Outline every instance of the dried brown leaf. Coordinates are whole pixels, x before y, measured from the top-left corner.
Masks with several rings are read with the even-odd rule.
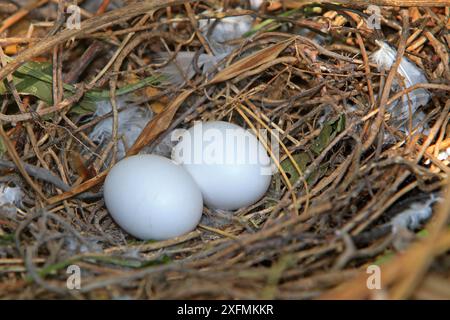
[[[210,84],[214,84],[222,82],[231,79],[240,75],[243,73],[269,62],[278,57],[280,53],[284,50],[294,41],[290,39],[261,50],[232,64],[221,71],[208,83]]]
[[[161,133],[168,128],[176,112],[181,105],[185,100],[194,90],[187,90],[178,95],[177,97],[165,110],[150,121],[141,133],[131,148],[128,150],[127,155],[128,156],[136,154],[146,145],[155,138]]]

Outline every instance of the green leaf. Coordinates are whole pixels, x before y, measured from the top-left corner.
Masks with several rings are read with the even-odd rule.
[[[0,138],[0,157],[2,157],[7,150],[2,138]]]
[[[13,244],[14,242],[14,234],[3,234],[5,235],[0,235],[0,245],[4,246]]]
[[[19,94],[24,95],[31,95],[51,105],[53,104],[52,71],[52,65],[47,62],[27,62],[17,69],[13,76],[13,82]],[[79,114],[93,113],[96,109],[96,102],[109,99],[110,94],[109,90],[89,90],[84,96],[71,110],[72,113]],[[116,95],[118,96],[130,93],[148,86],[158,84],[163,80],[163,76],[149,76],[135,83],[127,85],[118,89]],[[76,87],[69,84],[63,84],[64,92],[64,98],[72,96],[76,91]],[[5,81],[0,82],[0,95],[11,93]],[[8,57],[7,60],[13,60]]]
[[[13,74],[13,83],[18,93],[22,95],[30,95],[36,97],[50,105],[53,104],[52,83],[52,64],[45,62],[27,62],[17,69]],[[3,94],[10,93],[10,90],[6,83],[7,83],[6,80],[0,83],[0,95]]]
[[[345,129],[345,116],[341,114],[337,119],[326,122],[323,127],[318,137],[315,138],[310,149],[313,152],[318,156],[329,144],[337,135]]]
[[[391,250],[387,249],[382,255],[378,257],[374,263],[374,264],[379,266],[389,261],[394,257],[395,257],[395,253]]]
[[[269,29],[268,27],[267,31],[273,31],[280,27],[282,23],[276,23],[276,19],[267,19],[256,25],[249,31],[243,34],[243,37],[248,37],[254,34],[265,27],[269,26],[269,25],[273,24]],[[280,17],[288,17],[301,10],[299,9],[294,9],[287,11],[276,16]]]
[[[40,80],[36,78],[20,74],[19,73],[17,77],[13,77],[14,81],[15,87],[18,93],[22,95],[29,95],[34,96],[45,102],[50,105],[53,104],[53,100],[52,85],[46,82]]]
[[[289,157],[281,162],[281,166],[288,176],[290,181],[292,185],[293,184],[298,180],[300,176],[296,168]],[[309,155],[305,152],[300,152],[300,153],[292,155],[292,157],[302,172],[306,169],[307,165],[311,162],[311,159]]]
[[[78,114],[84,114],[94,112],[96,109],[96,102],[101,101],[108,100],[110,95],[109,90],[92,90],[87,92],[81,100],[71,109],[71,113]],[[119,96],[134,92],[145,87],[152,85],[158,84],[165,78],[162,76],[150,76],[139,81],[135,83],[127,85],[122,87],[117,90],[116,95]]]
[[[345,117],[342,115],[335,119],[326,123],[325,123],[318,137],[314,140],[310,149],[313,153],[317,155],[321,153],[337,135],[345,129]],[[298,180],[300,176],[297,170],[291,160],[288,158],[281,162],[281,166],[288,176],[292,185]],[[307,152],[300,152],[292,156],[301,171],[305,171],[308,164],[313,160]],[[305,182],[309,183],[320,177],[326,173],[328,169],[328,164],[322,164],[315,170],[311,174]]]
[[[429,231],[427,229],[423,229],[416,233],[417,236],[422,239],[428,237],[429,235]]]

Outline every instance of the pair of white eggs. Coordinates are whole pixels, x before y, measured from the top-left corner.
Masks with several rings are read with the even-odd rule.
[[[221,121],[199,122],[178,136],[179,140],[172,153],[172,160],[157,155],[138,155],[126,158],[118,162],[111,170],[106,178],[104,186],[104,195],[105,203],[114,220],[126,231],[137,238],[144,239],[163,240],[182,235],[196,228],[202,216],[203,202],[212,209],[233,210],[253,204],[263,197],[271,183],[271,162],[263,145],[253,134],[236,125]]]

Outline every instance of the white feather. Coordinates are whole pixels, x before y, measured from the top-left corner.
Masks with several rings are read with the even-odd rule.
[[[159,70],[170,82],[176,85],[179,85],[192,78],[195,74],[195,70],[193,66],[193,60],[196,52],[180,51],[181,52],[177,52],[176,57],[166,65]],[[156,61],[162,63],[170,59],[170,53],[159,53]]]
[[[89,237],[84,237],[84,243],[80,243],[78,239],[74,237],[66,237],[65,240],[66,245],[65,249],[72,255],[74,255],[78,253],[99,252],[103,251],[103,247],[100,241],[97,239]]]
[[[240,16],[232,16],[221,19],[215,24],[216,19],[199,19],[199,29],[207,41],[214,55],[206,54],[200,54],[197,61],[198,67],[206,75],[215,70],[220,62],[234,50],[235,46],[227,44],[228,41],[238,39],[251,29],[254,19],[251,15],[244,15]],[[178,53],[174,60],[159,70],[160,72],[168,78],[173,84],[178,85],[183,84],[185,81],[193,78],[195,74],[195,70],[193,63],[195,52],[182,51]],[[158,59],[165,62],[170,56],[166,53],[161,53]]]
[[[126,109],[120,112],[118,116],[118,131],[119,139],[117,147],[117,155],[119,160],[125,156],[126,150],[122,137],[126,140],[127,147],[130,147],[136,140],[146,125],[154,115],[149,109],[131,104],[128,103],[126,97],[119,97],[117,100],[118,109],[126,107]],[[101,143],[108,141],[112,138],[113,119],[111,115],[97,124],[89,136],[94,142]],[[97,109],[94,116],[102,116],[112,111],[112,108],[109,100],[105,101],[101,101],[97,103]]]
[[[398,214],[391,222],[392,227],[394,233],[402,229],[408,229],[413,230],[417,228],[432,215],[432,205],[440,199],[432,194],[429,199],[425,201],[412,203],[409,208]]]
[[[212,72],[217,68],[220,70],[219,66],[218,66],[221,61],[228,56],[228,53],[224,53],[220,54],[211,55],[207,54],[201,54],[199,57],[198,62],[199,66],[201,66],[203,74],[206,75]]]
[[[170,62],[159,70],[170,82],[176,85],[181,85],[186,81],[192,79],[196,73],[195,71],[194,64],[195,52],[179,51],[172,62]],[[214,55],[204,54],[200,54],[197,60],[197,65],[199,69],[201,69],[203,74],[206,75],[215,70],[221,60],[225,58],[228,54],[220,54]],[[169,59],[169,54],[165,53],[161,53],[160,56],[161,61]]]
[[[163,139],[153,148],[153,150],[145,148],[143,149],[143,153],[150,153],[170,158],[172,153],[173,148],[175,147],[178,142],[178,140],[174,139],[172,135],[174,131],[170,133],[165,135]]]
[[[398,72],[404,79],[404,86],[399,84],[397,80],[394,81],[395,90],[402,90],[403,87],[408,88],[416,84],[423,83],[428,83],[427,79],[423,71],[405,57],[403,57],[399,66]],[[375,63],[379,71],[384,70],[389,70],[395,62],[397,54],[397,51],[385,42],[380,41],[376,41],[380,48],[371,55],[371,61]],[[430,99],[430,95],[427,90],[420,88],[409,93],[408,95],[411,102],[411,110],[413,114],[419,107],[427,104]],[[405,95],[402,99],[401,103],[393,104],[390,106],[389,110],[396,120],[404,120],[409,118],[409,110],[408,97]]]
[[[199,28],[209,41],[216,44],[222,44],[225,42],[241,38],[243,35],[251,29],[254,19],[251,15],[242,15],[238,16],[232,16],[223,18],[219,20],[219,22],[215,23],[216,19],[199,19]],[[213,28],[211,32],[209,28]]]
[[[21,205],[22,199],[24,194],[23,193],[20,187],[10,187],[5,184],[1,184],[0,187],[0,206],[7,205],[14,205],[18,206]]]
[[[250,4],[250,8],[253,10],[259,10],[259,9],[263,3],[265,1],[263,0],[249,0]]]

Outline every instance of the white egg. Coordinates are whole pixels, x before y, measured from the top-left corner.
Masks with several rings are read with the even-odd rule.
[[[181,163],[192,176],[202,192],[205,204],[212,208],[227,210],[235,210],[253,204],[263,197],[271,183],[271,160],[261,142],[250,132],[237,125],[221,121],[195,123],[193,127],[179,134],[180,141],[175,147],[172,153],[172,157],[177,163]]]
[[[110,213],[119,226],[132,235],[141,239],[163,240],[178,236],[193,230],[199,222],[202,214],[203,203],[201,192],[191,176],[180,166],[169,159],[154,155],[138,155],[123,159],[116,164],[107,175],[104,186],[104,197],[106,205]]]

